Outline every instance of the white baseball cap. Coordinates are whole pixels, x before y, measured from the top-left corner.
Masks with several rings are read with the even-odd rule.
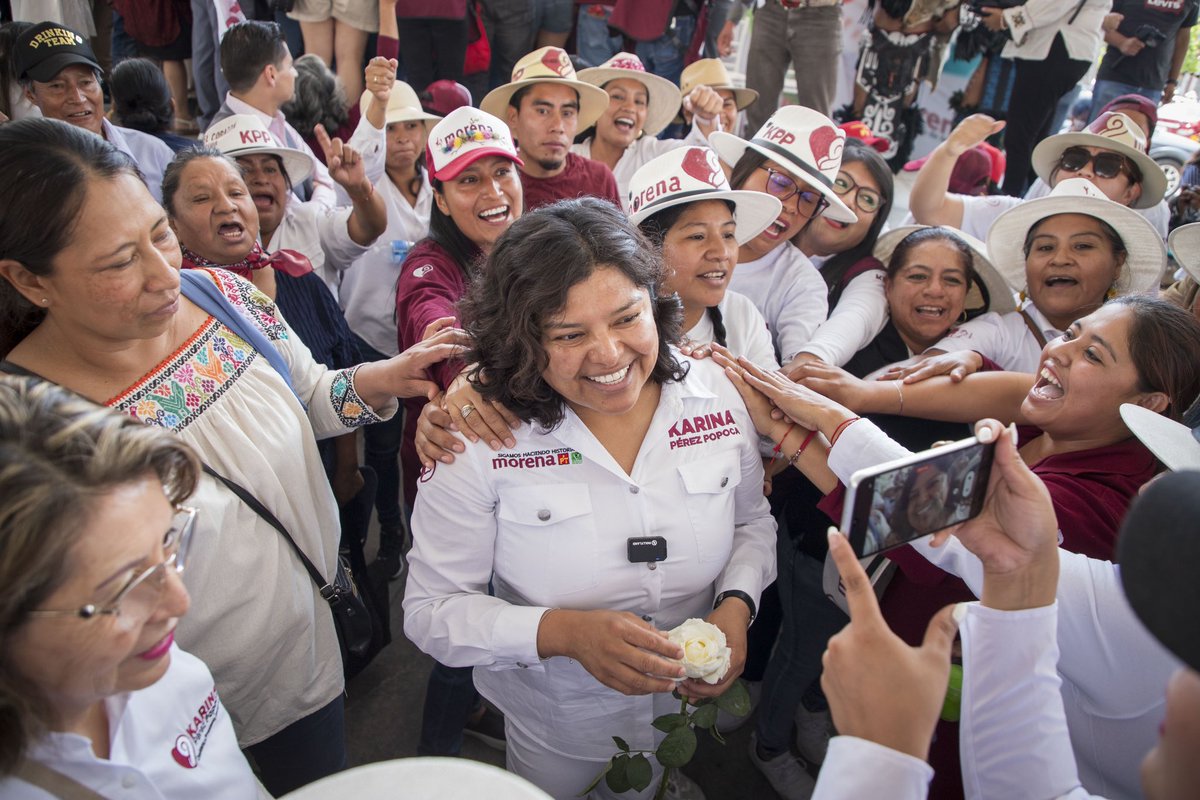
[[[427,144],[427,160],[432,178],[444,181],[453,179],[474,161],[487,156],[501,156],[509,159],[519,166],[524,165],[518,155],[508,126],[494,115],[468,105],[453,111],[436,124],[430,132]]]

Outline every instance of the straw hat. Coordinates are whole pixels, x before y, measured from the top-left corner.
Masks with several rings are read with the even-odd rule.
[[[1122,419],[1131,432],[1149,449],[1160,462],[1172,471],[1191,470],[1200,470],[1200,428],[1192,429],[1161,414],[1137,405],[1126,403],[1119,406]]]
[[[1026,201],[1006,211],[997,218],[988,233],[988,251],[992,262],[1014,291],[1024,291],[1027,283],[1023,247],[1029,230],[1041,220],[1060,214],[1081,214],[1097,218],[1111,226],[1121,238],[1128,253],[1115,285],[1119,294],[1142,293],[1157,289],[1166,263],[1166,251],[1162,238],[1152,225],[1139,213],[1110,200],[1090,181],[1080,178],[1062,180],[1047,196]]]
[[[734,216],[737,224],[735,237],[739,246],[757,236],[779,217],[781,206],[779,199],[761,192],[732,190],[716,155],[710,148],[693,146],[668,151],[642,166],[631,178],[629,198],[630,218],[634,225],[667,208],[707,200],[728,200],[735,204]]]
[[[681,97],[686,97],[696,86],[705,85],[717,90],[727,90],[733,93],[736,106],[740,112],[755,102],[759,96],[757,90],[734,86],[723,63],[717,58],[705,58],[693,62],[682,71],[680,79],[680,89]],[[678,114],[673,121],[677,123],[683,123],[682,114]]]
[[[579,130],[583,130],[595,123],[609,105],[608,94],[593,84],[579,80],[567,53],[559,47],[547,46],[534,51],[521,58],[514,66],[510,83],[498,87],[486,95],[479,108],[500,119],[507,119],[506,111],[512,96],[522,88],[539,83],[565,83],[578,93],[580,106],[578,124]]]
[[[485,111],[465,105],[453,111],[434,125],[428,136],[426,158],[432,178],[444,181],[453,179],[474,161],[487,156],[501,156],[514,162],[519,166],[524,164],[518,156],[508,125]]]
[[[1200,284],[1200,223],[1191,223],[1177,228],[1171,232],[1168,238],[1168,248],[1178,264],[1187,274]]]
[[[727,132],[713,132],[708,142],[726,164],[734,166],[749,147],[788,170],[796,178],[820,192],[830,204],[825,213],[827,217],[839,222],[852,223],[857,222],[857,216],[840,198],[832,187],[840,166],[846,135],[831,120],[815,110],[795,105],[780,107],[748,142]]]
[[[619,79],[630,79],[644,84],[649,96],[646,119],[642,130],[646,136],[655,136],[669,125],[678,112],[682,99],[679,88],[664,78],[647,72],[639,56],[622,51],[598,67],[584,69],[577,74],[579,79],[603,89],[607,82]]]
[[[983,292],[975,281],[967,295],[964,308],[969,312],[982,311],[1005,313],[1016,310],[1013,291],[989,258],[985,243],[962,231],[948,226],[941,227],[963,241],[972,250],[974,271],[984,286]],[[887,231],[879,237],[872,254],[886,266],[899,243],[913,232],[935,226],[919,225],[905,225]]]
[[[204,133],[203,142],[205,146],[217,149],[231,157],[266,154],[280,157],[291,184],[299,184],[309,177],[313,170],[312,158],[302,151],[277,145],[272,134],[256,115],[236,114],[214,122]]]
[[[385,113],[385,124],[407,121],[423,121],[428,132],[441,117],[424,111],[418,95],[407,83],[397,80],[393,85]],[[360,113],[365,116],[373,95],[368,91],[364,91],[360,99]]]
[[[1049,185],[1052,173],[1066,149],[1074,146],[1095,147],[1119,153],[1127,157],[1136,164],[1142,175],[1142,193],[1132,208],[1149,208],[1158,204],[1164,197],[1167,186],[1166,178],[1161,168],[1148,154],[1147,142],[1144,131],[1127,116],[1118,112],[1109,112],[1101,115],[1082,131],[1059,134],[1045,138],[1034,148],[1031,161],[1038,176]]]

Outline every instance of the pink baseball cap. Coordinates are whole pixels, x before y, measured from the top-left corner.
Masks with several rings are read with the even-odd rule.
[[[453,179],[474,161],[487,156],[500,156],[510,160],[519,166],[524,166],[519,158],[508,126],[495,116],[476,108],[465,106],[452,111],[436,124],[430,132],[427,145],[427,160],[432,178],[444,181]]]

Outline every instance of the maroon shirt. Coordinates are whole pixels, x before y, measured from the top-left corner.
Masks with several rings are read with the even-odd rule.
[[[620,204],[617,184],[611,170],[603,163],[572,153],[568,153],[564,170],[552,178],[536,178],[521,171],[521,178],[524,194],[524,210],[528,212],[560,200],[590,196],[609,201],[619,208]]]

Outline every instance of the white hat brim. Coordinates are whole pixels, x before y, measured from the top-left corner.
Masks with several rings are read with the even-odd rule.
[[[423,121],[428,132],[442,117],[425,112],[423,108],[407,106],[399,108],[388,108],[385,112],[385,124],[408,121]],[[359,108],[361,117],[366,116],[373,95],[368,91],[364,91],[360,98]]]
[[[1051,175],[1063,152],[1071,146],[1095,147],[1117,152],[1131,159],[1142,173],[1141,194],[1132,208],[1148,208],[1156,206],[1164,197],[1167,187],[1166,177],[1161,168],[1151,157],[1122,142],[1087,132],[1080,132],[1058,134],[1045,138],[1035,146],[1030,160],[1036,173],[1047,185],[1051,185]]]
[[[1192,223],[1175,228],[1168,237],[1168,248],[1181,268],[1200,284],[1200,223]]]
[[[990,312],[1005,313],[1013,311],[1017,308],[1012,290],[1007,282],[991,261],[985,243],[958,229],[947,226],[941,226],[962,240],[972,250],[974,271],[986,288],[987,302],[983,309]],[[899,243],[911,233],[935,226],[913,224],[891,229],[880,235],[873,251],[873,256],[886,266]],[[967,309],[974,311],[981,306],[970,304],[971,294],[968,293]]]
[[[1021,292],[1027,288],[1025,261],[1023,246],[1030,228],[1043,219],[1062,214],[1080,214],[1097,218],[1109,224],[1120,236],[1128,253],[1116,287],[1120,295],[1156,291],[1166,265],[1166,248],[1158,231],[1138,212],[1104,198],[1073,195],[1048,195],[1023,202],[1005,211],[996,219],[988,233],[988,252],[992,263],[1014,291]]]
[[[1200,470],[1200,445],[1191,429],[1163,415],[1133,404],[1125,403],[1120,406],[1120,414],[1126,426],[1154,455],[1157,459],[1172,471]]]
[[[829,207],[824,211],[824,215],[835,221],[851,224],[858,221],[857,215],[845,204],[831,187],[826,185],[813,174],[817,170],[810,165],[799,162],[789,155],[766,148],[752,140],[748,141],[729,133],[718,131],[709,135],[709,144],[723,161],[731,168],[737,164],[747,148],[751,148],[768,159],[785,167],[793,177],[818,191],[829,202]]]
[[[735,207],[734,214],[737,223],[735,236],[738,246],[742,245],[758,236],[778,218],[782,208],[780,201],[776,198],[761,192],[741,190],[715,190],[683,193],[643,207],[630,216],[631,223],[637,225],[657,213],[675,206],[711,200],[727,200],[733,202]]]
[[[222,151],[227,155],[235,159],[242,156],[265,154],[279,156],[289,179],[294,186],[300,184],[313,174],[313,159],[305,153],[291,148],[253,146]]]
[[[646,136],[655,136],[668,126],[678,113],[682,100],[679,88],[669,81],[657,75],[628,69],[596,67],[582,70],[576,74],[579,80],[592,84],[603,90],[606,83],[619,79],[634,80],[645,86],[649,95],[646,120],[642,130]]]
[[[577,92],[580,104],[577,133],[591,126],[597,121],[609,104],[609,96],[603,89],[578,79],[554,78],[542,76],[518,81],[502,85],[488,93],[478,107],[503,121],[507,121],[507,111],[511,97],[522,88],[540,83],[561,84],[568,86]]]

